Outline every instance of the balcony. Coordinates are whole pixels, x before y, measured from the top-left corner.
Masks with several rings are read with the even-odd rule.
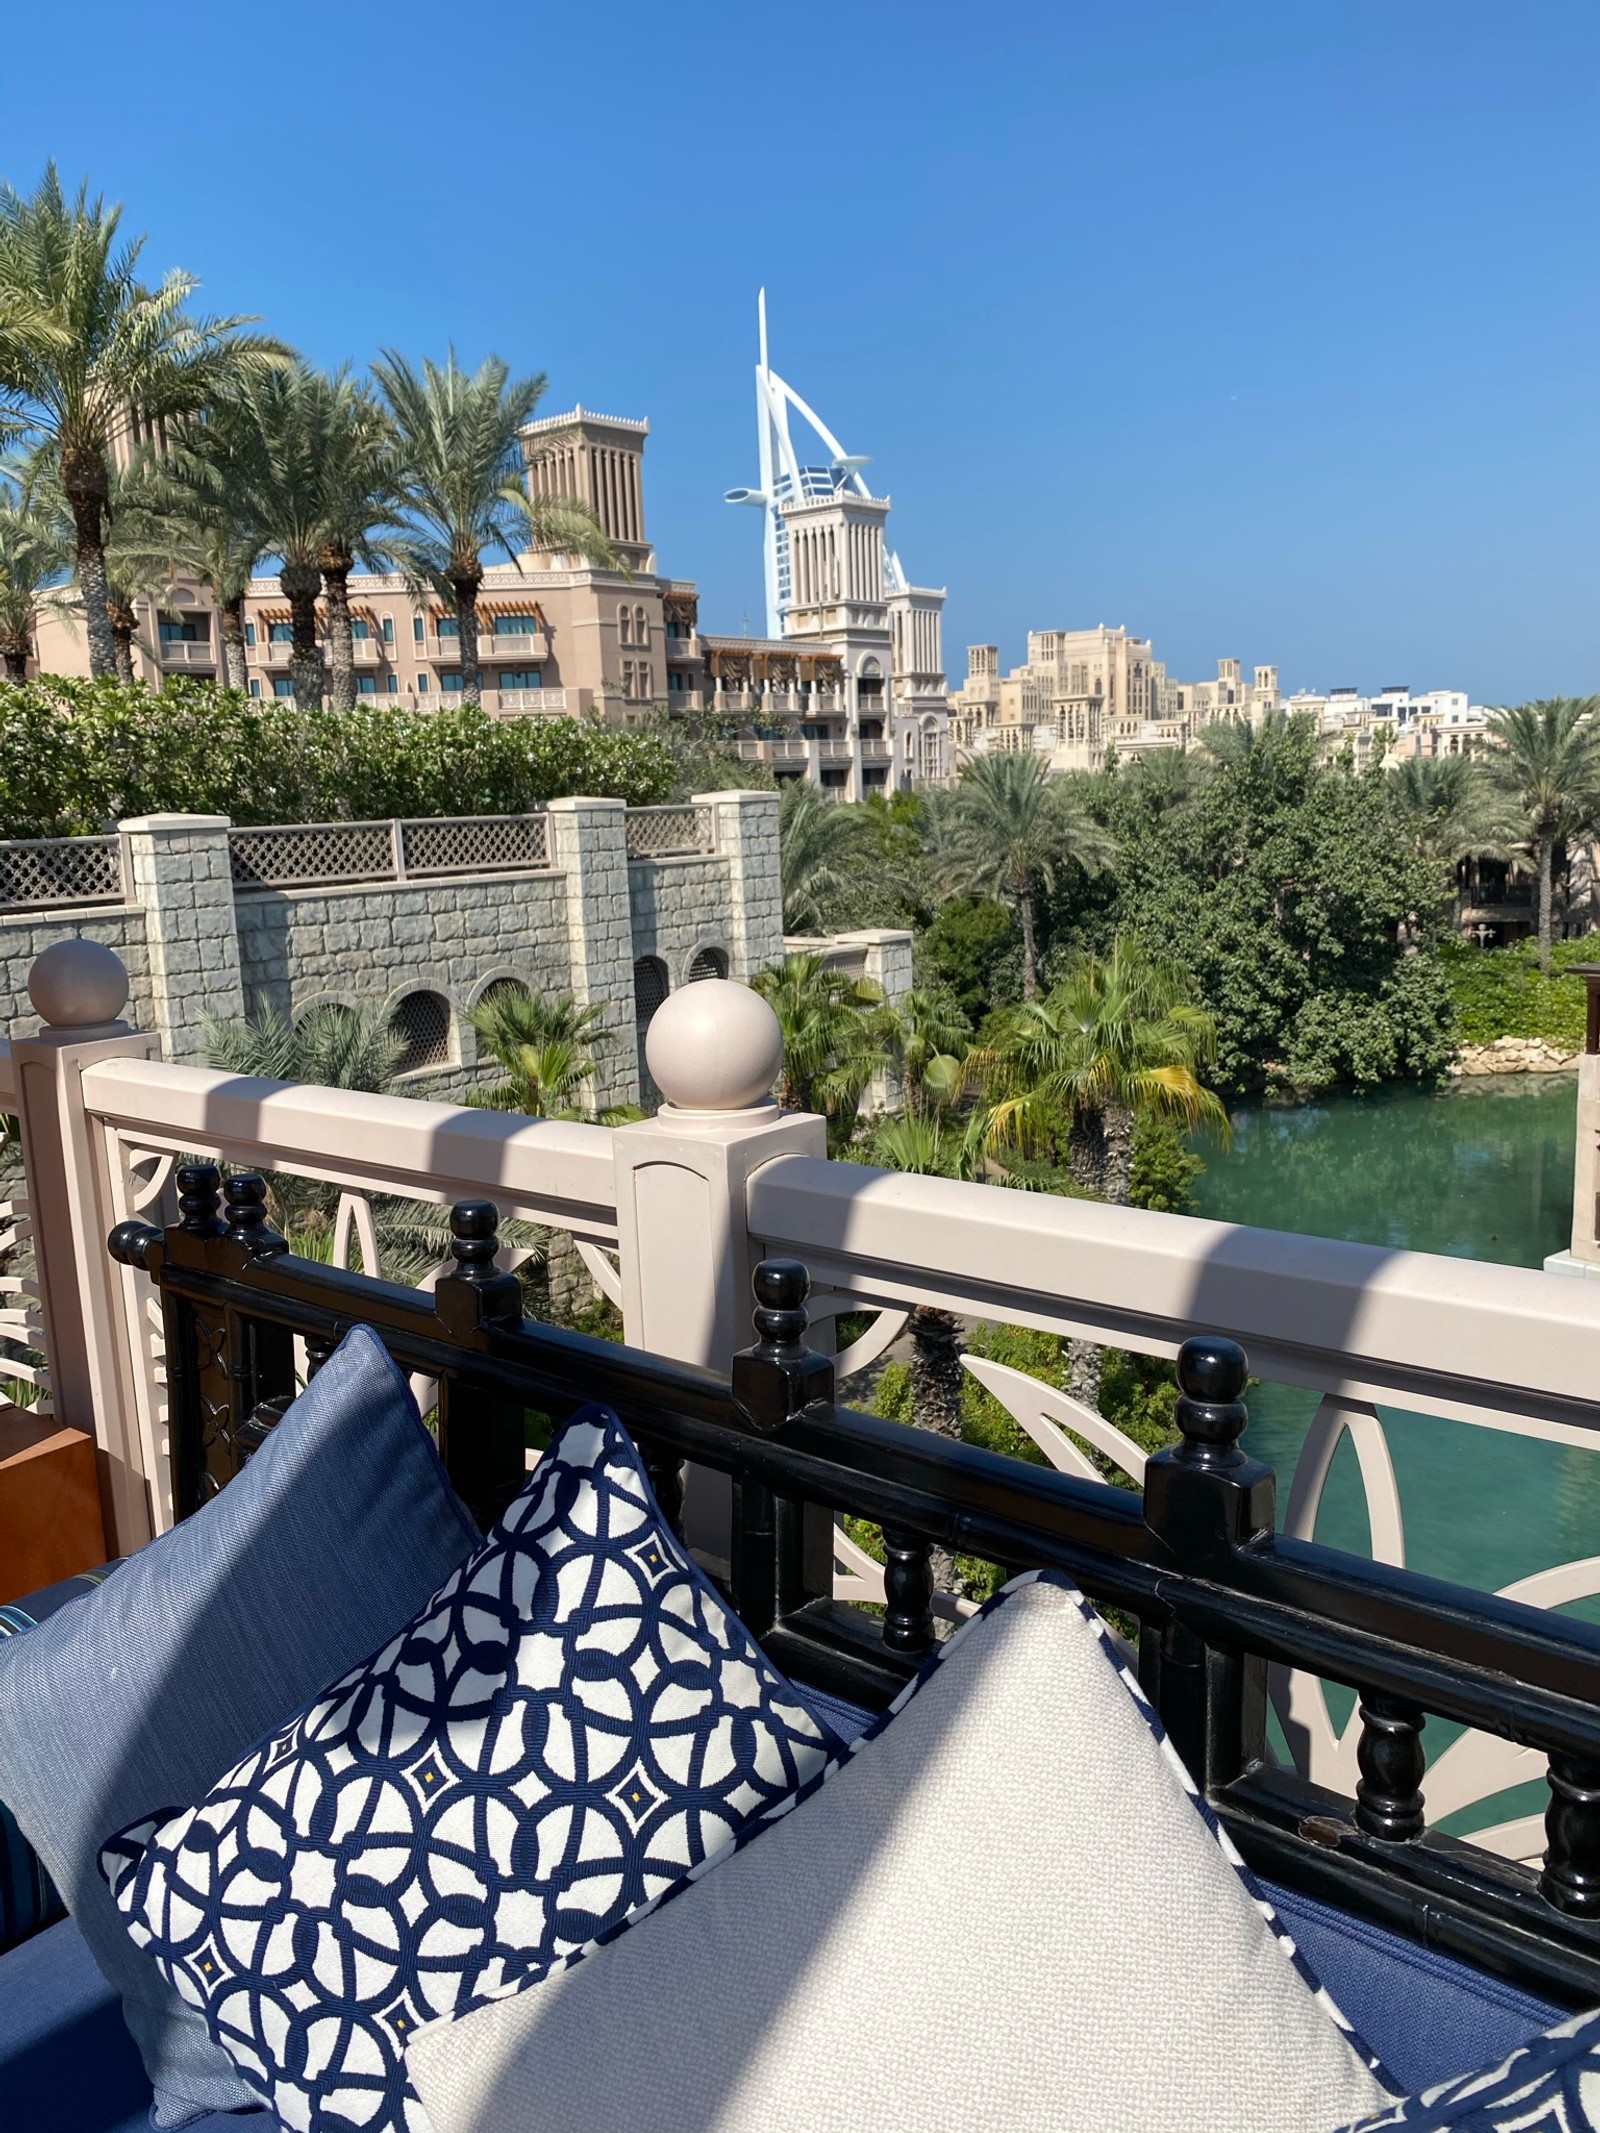
[[[670,663],[683,664],[696,663],[703,660],[704,654],[700,638],[697,632],[681,636],[665,635],[660,643],[664,658]]]
[[[1579,1901],[1597,1827],[1595,1788],[1572,1777],[1600,1757],[1600,1629],[1513,1597],[1492,1597],[1408,1573],[1381,1408],[1421,1410],[1454,1427],[1592,1448],[1600,1284],[828,1161],[821,1121],[749,1099],[778,1066],[775,1035],[752,1069],[731,1023],[665,1068],[667,1106],[646,1129],[601,1127],[235,1077],[150,1056],[148,1039],[103,1035],[103,1002],[45,992],[47,1038],[0,1048],[0,1093],[49,1189],[8,1209],[15,1234],[32,1222],[38,1272],[2,1331],[57,1404],[56,1420],[95,1439],[116,1550],[126,1553],[233,1479],[294,1392],[297,1343],[315,1356],[362,1322],[439,1405],[441,1454],[483,1523],[518,1481],[488,1453],[522,1452],[524,1408],[564,1417],[598,1398],[641,1438],[662,1511],[703,1552],[767,1652],[797,1681],[863,1715],[886,1705],[972,1603],[934,1587],[935,1549],[1071,1579],[1139,1646],[1139,1674],[1192,1781],[1246,1861],[1322,1919],[1318,1968],[1343,1960],[1337,1916],[1358,1922],[1351,1941],[1425,1942],[1547,2001],[1600,2004],[1600,1941]],[[1036,1465],[852,1411],[849,1384],[904,1333],[917,1305],[1180,1359],[1179,1444],[1150,1456],[1052,1387],[982,1357],[967,1365],[1040,1449]],[[378,1193],[432,1205],[483,1200],[564,1234],[622,1315],[628,1348],[542,1327],[493,1281],[493,1217],[462,1209],[435,1289],[378,1285],[343,1266]],[[1322,1395],[1278,1528],[1272,1471],[1248,1456],[1246,1369]],[[258,1170],[317,1179],[340,1196],[333,1267],[290,1253],[270,1231]],[[1315,1542],[1317,1502],[1346,1431],[1372,1495],[1375,1561]],[[1544,1787],[1547,1754],[1551,1822],[1529,1813],[1458,1839],[1425,1826],[1525,1780]],[[847,1311],[872,1322],[835,1357],[806,1347],[806,1267],[819,1319]],[[1593,1595],[1596,1569],[1590,1558],[1541,1573],[1552,1605]],[[681,1494],[683,1460],[732,1479],[738,1547],[722,1488]],[[744,1346],[748,1267],[761,1257],[762,1345]],[[1423,1772],[1424,1715],[1464,1728]],[[887,1565],[843,1530],[846,1514],[887,1530]],[[1330,1719],[1322,1681],[1358,1692],[1348,1724]],[[84,1047],[67,1015],[89,1007],[97,1034]],[[1295,1761],[1269,1745],[1269,1696]],[[1085,1442],[1133,1486],[1109,1487]],[[684,986],[696,1022],[719,1007]]]
[[[201,642],[161,639],[159,645],[161,668],[175,670],[201,668],[213,672],[218,667],[218,655],[215,647],[209,640]]]
[[[531,715],[554,716],[573,715],[577,709],[576,699],[579,693],[560,687],[546,687],[505,689],[485,687],[480,698],[483,709],[502,715]]]
[[[479,662],[509,661],[538,663],[549,657],[549,639],[542,631],[480,634],[477,641]],[[436,656],[448,656],[442,652]]]
[[[265,666],[270,670],[286,671],[294,654],[291,642],[280,640],[269,640],[247,648],[247,661]]]
[[[354,662],[359,669],[372,669],[382,664],[385,654],[385,647],[381,639],[371,636],[364,638],[354,638],[352,646]]]
[[[860,750],[863,763],[886,764],[892,761],[894,752],[892,742],[880,739],[863,739],[860,744]]]
[[[739,754],[743,760],[769,763],[784,762],[808,762],[811,744],[803,739],[741,739],[738,743]]]

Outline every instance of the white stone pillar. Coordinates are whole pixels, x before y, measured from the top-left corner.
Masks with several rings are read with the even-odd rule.
[[[735,790],[696,795],[694,804],[712,809],[716,851],[728,867],[729,921],[727,939],[730,977],[747,983],[756,972],[783,959],[783,942],[778,793],[766,790]]]
[[[139,1300],[106,1249],[109,1232],[127,1212],[122,1180],[114,1176],[106,1137],[86,1115],[81,1085],[84,1069],[107,1058],[158,1058],[159,1041],[117,1019],[128,996],[127,973],[113,950],[95,941],[75,939],[56,943],[35,960],[29,977],[29,995],[44,1024],[37,1034],[16,1035],[11,1044],[46,1354],[56,1416],[94,1439],[107,1544],[112,1554],[126,1554],[148,1540],[163,1521],[150,1484],[159,1450],[151,1441],[150,1418],[134,1384],[134,1342],[144,1339]]]
[[[613,1137],[625,1339],[632,1345],[726,1373],[737,1350],[751,1344],[752,1274],[762,1251],[747,1229],[746,1186],[756,1170],[793,1155],[826,1157],[825,1120],[812,1114],[783,1114],[769,1095],[783,1057],[777,1017],[759,995],[734,981],[708,980],[679,988],[655,1013],[645,1042],[649,1070],[666,1097],[654,1119],[620,1128]],[[713,1558],[727,1559],[731,1499],[727,1477],[691,1469],[685,1512],[690,1541]]]
[[[886,1005],[896,1009],[914,984],[912,932],[898,929],[864,929],[835,936],[831,944],[832,950],[861,952],[863,977],[877,987]],[[885,1069],[876,1074],[863,1093],[861,1109],[869,1116],[885,1112],[899,1112],[904,1097],[899,1078]]]
[[[155,1022],[167,1059],[180,1063],[203,1063],[206,1022],[242,1020],[245,1007],[235,919],[227,816],[169,814],[130,819],[118,825],[128,847],[133,895],[145,912]]]
[[[596,1106],[639,1102],[625,806],[621,800],[573,796],[548,803],[552,862],[565,876],[571,988],[578,1002],[603,1006],[610,1041],[603,1050],[593,1085]]]

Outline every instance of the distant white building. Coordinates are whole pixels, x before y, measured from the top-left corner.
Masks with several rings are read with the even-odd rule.
[[[1483,740],[1491,708],[1472,704],[1466,691],[1439,689],[1415,693],[1404,685],[1391,685],[1369,695],[1350,685],[1325,692],[1301,691],[1284,701],[1285,712],[1312,717],[1330,753],[1350,744],[1358,767],[1363,767],[1380,747],[1384,761],[1471,753]]]

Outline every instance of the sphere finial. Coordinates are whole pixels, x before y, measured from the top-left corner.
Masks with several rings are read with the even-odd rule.
[[[130,995],[128,973],[118,954],[104,943],[81,936],[55,942],[36,957],[27,976],[30,1001],[46,1027],[64,1029],[101,1027],[117,1020]]]
[[[783,1044],[778,1020],[768,1002],[745,984],[714,978],[685,983],[669,995],[649,1023],[645,1045],[646,1062],[667,1103],[679,1111],[723,1113],[754,1109],[765,1104],[782,1064]]]

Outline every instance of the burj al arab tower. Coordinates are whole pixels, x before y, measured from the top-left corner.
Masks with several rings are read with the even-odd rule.
[[[834,430],[770,364],[765,290],[758,294],[757,429],[759,484],[726,491],[726,500],[761,512],[766,624],[765,639],[707,640],[712,683],[731,711],[757,708],[763,733],[745,742],[743,752],[769,758],[778,775],[804,775],[847,798],[945,776],[947,710],[941,643],[944,590],[913,586],[885,534],[891,499],[874,495],[864,475],[870,458],[847,452]],[[796,735],[776,740],[769,729],[794,718]]]

